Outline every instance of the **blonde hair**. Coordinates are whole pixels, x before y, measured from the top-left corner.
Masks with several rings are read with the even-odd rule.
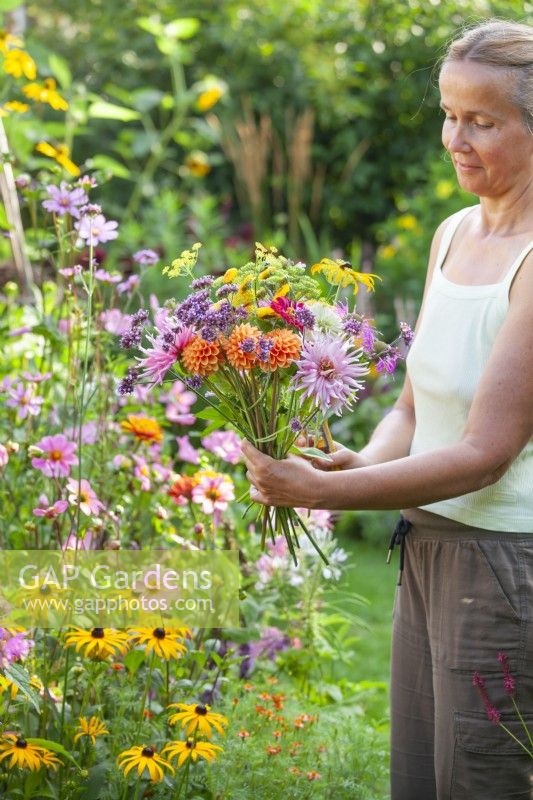
[[[505,69],[515,77],[511,100],[521,111],[529,131],[533,134],[533,26],[503,20],[493,19],[466,30],[461,37],[451,42],[442,62],[442,66],[451,61],[471,60],[478,63]]]

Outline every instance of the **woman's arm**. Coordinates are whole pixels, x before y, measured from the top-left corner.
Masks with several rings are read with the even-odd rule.
[[[461,440],[456,444],[427,453],[409,456],[341,472],[320,472],[301,459],[292,456],[282,461],[275,461],[257,451],[247,443],[242,446],[252,485],[251,498],[265,504],[335,509],[393,509],[422,505],[475,491],[496,482],[504,473],[533,435],[533,256],[528,256],[514,281],[507,317],[497,337],[488,363],[477,390]],[[387,443],[374,451],[381,455],[393,452]]]

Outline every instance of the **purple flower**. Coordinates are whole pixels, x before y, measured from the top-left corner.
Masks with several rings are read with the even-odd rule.
[[[118,235],[117,227],[119,222],[113,221],[107,221],[102,214],[97,213],[93,216],[89,214],[82,217],[75,225],[79,238],[84,241],[89,245],[95,246],[101,243],[116,239]]]
[[[22,382],[18,382],[15,387],[8,390],[9,398],[6,402],[6,405],[18,409],[17,415],[19,419],[25,419],[29,415],[36,416],[40,413],[42,403],[44,403],[44,398],[37,396],[35,392],[35,387],[31,384],[26,388]]]
[[[87,444],[91,445],[96,443],[98,432],[98,425],[94,420],[90,420],[82,425],[81,434],[81,440],[82,444]],[[64,430],[65,437],[66,436],[72,440],[77,440],[78,436],[78,428],[68,428]]]
[[[399,325],[401,333],[402,338],[406,346],[410,346],[414,337],[414,332],[408,324],[404,322],[400,322]]]
[[[318,336],[314,341],[304,343],[300,358],[296,363],[297,368],[294,385],[296,389],[303,390],[302,398],[312,398],[324,414],[330,411],[340,415],[344,407],[349,408],[356,399],[357,392],[364,385],[356,379],[368,373],[367,367],[359,362],[360,351],[351,351],[348,343],[329,335]]]
[[[139,348],[146,355],[138,361],[144,378],[148,378],[155,384],[161,383],[165,375],[178,359],[183,349],[194,338],[194,332],[189,326],[173,330],[169,328],[162,330],[157,337],[147,336],[152,346],[148,348]]]
[[[133,291],[133,290],[139,286],[140,280],[139,276],[134,274],[129,276],[126,280],[118,284],[117,289],[118,294],[128,294],[129,297]]]
[[[78,463],[78,457],[74,454],[77,446],[74,442],[68,440],[64,433],[51,436],[46,436],[37,443],[36,447],[43,451],[39,457],[32,458],[32,466],[42,471],[45,476],[50,477],[69,477],[72,466]]]
[[[22,377],[27,381],[38,384],[47,380],[52,376],[52,372],[40,373],[41,372],[31,373],[27,371],[22,373]]]
[[[142,249],[133,254],[133,260],[138,263],[142,265],[153,265],[157,263],[160,259],[159,255],[153,250],[149,249]]]
[[[133,393],[135,386],[135,384],[139,376],[139,371],[137,368],[129,367],[124,378],[119,382],[117,391],[119,395],[129,395]]]
[[[195,290],[203,289],[207,288],[211,286],[214,280],[212,276],[207,275],[196,279],[191,282],[191,288]]]
[[[216,296],[219,298],[224,298],[231,294],[237,292],[239,288],[237,284],[230,283],[220,287],[216,292]]]
[[[301,431],[302,429],[302,424],[300,420],[295,417],[290,420],[289,425],[290,428],[292,432],[297,433]]]
[[[100,313],[99,320],[103,325],[104,329],[110,333],[117,335],[123,335],[130,327],[132,318],[131,315],[124,314],[117,308],[112,308]]]
[[[62,513],[68,508],[68,502],[65,500],[58,500],[50,506],[47,495],[43,494],[39,497],[38,506],[32,510],[35,516],[51,519],[55,518]]]
[[[77,275],[81,274],[83,267],[79,264],[72,267],[59,269],[59,274],[66,278],[71,278]]]
[[[106,270],[102,268],[98,268],[94,273],[94,278],[104,283],[113,284],[120,283],[122,279],[121,275],[117,273],[111,274]]]
[[[391,374],[395,371],[400,354],[394,349],[389,347],[387,351],[377,359],[375,366],[378,373],[384,373]]]
[[[496,724],[500,722],[501,715],[497,708],[492,703],[487,692],[484,678],[477,672],[475,672],[472,681],[473,686],[477,688],[480,694],[484,704],[488,720]]]
[[[185,461],[195,464],[199,464],[199,456],[197,450],[191,445],[188,435],[176,437],[178,445],[178,460]]]
[[[66,183],[62,182],[60,187],[53,185],[46,187],[47,192],[51,199],[43,201],[42,206],[48,211],[62,216],[68,214],[78,219],[80,215],[79,207],[87,202],[88,198],[85,192],[82,188],[69,189]]]
[[[0,628],[0,667],[4,668],[15,661],[19,661],[27,657],[30,649],[34,644],[34,640],[26,638],[29,635],[27,631],[17,632],[13,634],[4,628]]]
[[[503,684],[505,693],[512,697],[514,697],[516,685],[515,680],[511,673],[507,655],[503,652],[498,652],[498,658],[503,670]]]
[[[277,627],[271,626],[264,628],[260,639],[254,642],[250,642],[249,647],[250,658],[254,661],[261,656],[266,657],[273,660],[278,652],[287,649],[290,645],[290,638]]]
[[[201,441],[204,448],[223,459],[225,461],[232,464],[237,464],[241,458],[241,448],[240,450],[241,439],[232,431],[215,431],[207,436],[203,437]]]
[[[0,444],[0,469],[1,469],[5,466],[6,466],[9,460],[9,452],[7,448],[2,444]]]

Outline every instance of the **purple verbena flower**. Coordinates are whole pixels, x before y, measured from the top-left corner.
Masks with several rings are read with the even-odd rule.
[[[88,197],[82,188],[69,189],[66,182],[61,182],[60,186],[51,185],[46,188],[50,199],[43,201],[42,206],[48,211],[62,216],[68,214],[77,219],[80,217],[80,206],[88,202]]]
[[[237,292],[239,288],[237,284],[230,283],[222,286],[216,291],[216,296],[219,298],[224,298],[231,294]]]
[[[213,276],[206,275],[193,280],[191,284],[191,288],[195,290],[203,289],[207,288],[211,286],[214,280]]]
[[[297,433],[301,431],[302,429],[302,424],[300,420],[295,417],[290,420],[289,425],[290,428],[292,432]]]
[[[117,390],[119,395],[127,395],[132,394],[137,380],[139,375],[139,369],[130,367],[127,372],[124,378],[119,382]]]
[[[153,250],[149,249],[141,249],[133,254],[133,260],[138,263],[142,265],[153,265],[157,263],[160,259],[159,255]]]

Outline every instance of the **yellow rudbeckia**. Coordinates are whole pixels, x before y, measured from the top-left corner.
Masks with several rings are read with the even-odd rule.
[[[3,67],[5,72],[16,78],[20,78],[24,75],[28,80],[33,80],[36,76],[37,72],[35,63],[31,56],[23,50],[17,49],[9,49],[4,56],[4,63]]]
[[[70,158],[70,151],[66,145],[59,145],[55,147],[44,141],[36,144],[36,150],[44,155],[54,159],[58,163],[68,172],[75,177],[79,176],[81,172],[79,168]]]
[[[357,294],[359,288],[359,284],[364,285],[368,291],[373,291],[375,287],[375,279],[381,280],[380,277],[374,274],[359,272],[353,269],[350,263],[340,259],[335,260],[328,258],[323,258],[319,263],[315,264],[311,267],[311,274],[323,273],[328,281],[330,283],[344,288],[353,284],[353,293]]]
[[[117,761],[118,765],[124,772],[125,777],[136,766],[139,778],[143,775],[144,771],[148,770],[150,780],[154,783],[163,781],[164,777],[164,768],[174,773],[173,767],[157,753],[153,746],[134,746],[119,755]]]
[[[22,87],[22,91],[29,99],[49,105],[55,110],[67,111],[68,107],[68,102],[61,96],[57,90],[57,85],[55,80],[51,78],[46,78],[42,84],[36,83],[31,83]]]
[[[179,721],[184,728],[187,735],[192,734],[198,731],[209,738],[212,734],[212,726],[221,734],[224,734],[223,726],[228,724],[227,718],[220,713],[212,712],[210,705],[176,703],[170,705],[169,708],[179,708],[178,712],[173,714],[169,719],[169,724],[173,725]]]
[[[87,717],[80,717],[79,720],[80,724],[78,730],[74,738],[75,743],[81,738],[85,736],[89,737],[94,745],[96,742],[96,737],[107,734],[109,734],[109,730],[105,726],[103,722],[95,716],[91,716],[89,720]]]
[[[210,762],[215,760],[218,754],[217,751],[222,752],[223,748],[210,742],[196,741],[188,739],[185,741],[175,741],[170,743],[163,748],[162,753],[168,754],[170,760],[178,758],[178,767],[181,767],[188,758],[195,762],[201,757]]]

